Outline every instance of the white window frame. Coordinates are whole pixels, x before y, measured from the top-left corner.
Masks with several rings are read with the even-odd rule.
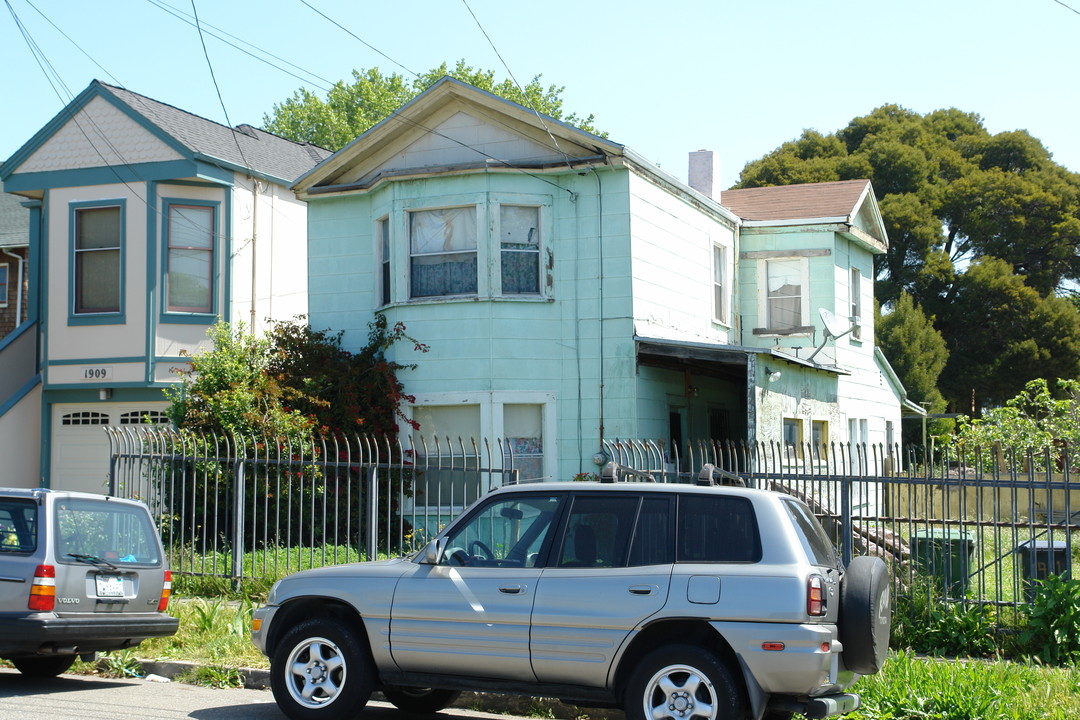
[[[850,298],[850,320],[852,327],[851,337],[855,340],[862,340],[862,275],[860,270],[856,267],[852,266],[850,269],[849,292]]]
[[[729,323],[728,319],[730,302],[728,296],[730,286],[728,270],[728,248],[720,243],[712,243],[712,312],[714,322],[725,325]]]
[[[803,256],[777,256],[761,259],[758,263],[758,295],[759,301],[758,310],[761,329],[755,330],[755,334],[774,335],[809,335],[813,330],[812,326],[807,325],[810,317],[810,303],[809,294],[810,290],[808,258]],[[804,324],[791,328],[778,328],[773,323],[770,311],[770,299],[768,287],[769,271],[769,263],[791,261],[798,262],[800,270],[800,321]]]
[[[496,210],[493,214],[497,225],[497,229],[492,238],[492,252],[498,255],[498,266],[497,281],[498,295],[513,298],[542,296],[544,291],[542,258],[543,254],[545,232],[544,227],[544,206],[535,203],[493,202],[493,206]],[[538,235],[535,250],[525,250],[517,248],[504,248],[504,235],[502,229],[502,214],[503,208],[524,208],[536,210],[536,230]],[[503,261],[507,253],[536,254],[536,291],[524,292],[507,292],[505,288],[505,277],[503,269]]]
[[[415,401],[402,409],[407,419],[412,421],[415,407],[426,406],[439,406],[458,407],[476,405],[480,407],[480,440],[505,438],[503,410],[504,405],[541,405],[544,452],[543,477],[548,480],[555,479],[557,471],[557,458],[554,451],[557,446],[556,428],[556,396],[552,393],[532,391],[492,391],[488,392],[453,392],[420,394],[415,396]],[[398,429],[400,433],[413,435],[414,449],[422,448],[421,437],[429,439],[424,430],[414,431],[407,425],[401,424]],[[466,442],[466,450],[472,449],[468,439],[463,438]]]
[[[483,264],[481,255],[482,239],[485,234],[483,230],[486,224],[484,220],[485,213],[483,203],[466,203],[457,205],[410,208],[407,212],[406,225],[408,240],[407,250],[409,261],[409,297],[411,301],[447,298],[469,298],[483,296],[483,289],[481,281]],[[415,219],[422,214],[451,210],[462,210],[473,209],[475,235],[472,239],[472,248],[418,253],[414,251],[413,242],[414,238],[413,225]],[[417,295],[413,280],[413,264],[416,258],[472,254],[475,258],[476,266],[475,289],[465,292]]]
[[[390,216],[385,215],[376,221],[376,256],[378,260],[379,273],[377,282],[378,292],[378,298],[377,307],[389,306],[393,301],[393,271]]]

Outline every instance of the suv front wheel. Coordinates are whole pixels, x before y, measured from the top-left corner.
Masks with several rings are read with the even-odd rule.
[[[630,677],[625,696],[624,707],[628,720],[689,720],[694,719],[715,720],[742,719],[745,715],[745,700],[740,686],[725,663],[705,649],[691,645],[674,645],[655,650],[644,658]]]
[[[373,690],[374,680],[373,664],[366,648],[351,629],[336,618],[316,618],[303,621],[288,631],[277,646],[271,662],[271,687],[278,706],[293,720],[343,720],[356,717],[365,706]]]

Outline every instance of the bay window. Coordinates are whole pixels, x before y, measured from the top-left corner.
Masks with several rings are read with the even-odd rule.
[[[538,294],[540,290],[540,255],[539,208],[508,205],[500,205],[500,242],[502,277],[502,294]]]
[[[460,295],[475,295],[477,291],[477,212],[475,206],[414,211],[409,214],[410,256],[410,293],[412,298]]]
[[[175,203],[167,205],[167,255],[167,310],[173,312],[209,313],[213,311],[213,278],[215,239],[215,209],[211,206]]]

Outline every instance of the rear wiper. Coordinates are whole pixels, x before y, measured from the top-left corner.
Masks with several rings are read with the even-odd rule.
[[[81,562],[97,565],[103,565],[115,570],[119,570],[119,567],[110,562],[93,555],[78,553],[67,553],[66,556],[73,558]]]

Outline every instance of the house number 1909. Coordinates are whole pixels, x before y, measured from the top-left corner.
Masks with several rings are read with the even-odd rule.
[[[104,380],[111,379],[112,375],[112,368],[108,366],[99,366],[95,367],[83,367],[83,380]]]

